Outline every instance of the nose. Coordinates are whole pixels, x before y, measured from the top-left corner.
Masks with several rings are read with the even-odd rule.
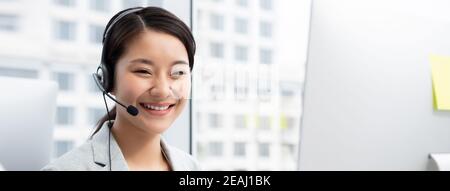
[[[152,86],[149,91],[150,94],[153,98],[163,100],[169,97],[170,97],[171,93],[170,80],[166,78],[162,77],[156,78]]]

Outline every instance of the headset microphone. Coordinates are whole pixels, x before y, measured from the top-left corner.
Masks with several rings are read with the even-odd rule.
[[[135,106],[132,105],[126,106],[114,98],[107,92],[105,90],[101,84],[100,81],[100,76],[96,73],[94,73],[93,76],[97,86],[99,87],[102,92],[115,102],[120,105],[124,107],[130,115],[134,116],[138,115],[139,111],[138,110]]]

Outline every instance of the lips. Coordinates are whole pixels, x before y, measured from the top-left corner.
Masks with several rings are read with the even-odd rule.
[[[169,103],[140,103],[140,104],[145,110],[151,114],[160,116],[163,115],[164,115],[171,111],[171,110],[175,104]]]

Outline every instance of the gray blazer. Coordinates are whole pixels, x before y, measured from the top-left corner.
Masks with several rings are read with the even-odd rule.
[[[108,139],[109,129],[105,122],[101,129],[92,138],[79,147],[65,154],[49,164],[42,169],[47,171],[54,170],[81,171],[105,171],[109,170],[109,162]],[[178,149],[167,144],[163,137],[161,137],[161,145],[162,151],[166,158],[172,170],[177,171],[189,171],[193,170],[195,171],[200,170],[198,163],[192,156]],[[129,170],[124,157],[113,135],[110,136],[111,168],[114,171],[125,171]]]

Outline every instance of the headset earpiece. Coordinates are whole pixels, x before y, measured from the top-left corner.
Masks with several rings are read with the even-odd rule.
[[[110,85],[108,72],[107,68],[103,62],[102,62],[97,69],[97,76],[99,80],[99,81],[106,93],[110,92]]]
[[[104,93],[108,93],[112,91],[113,81],[113,76],[110,76],[108,69],[105,62],[105,51],[104,46],[102,49],[101,62],[98,68],[97,67],[96,75],[99,80],[101,86],[103,87]],[[109,22],[105,30],[103,38],[103,46],[108,41],[109,33],[111,29],[115,24],[117,22],[122,18],[132,13],[139,11],[143,9],[143,7],[135,7],[124,11],[112,20],[110,24]]]

